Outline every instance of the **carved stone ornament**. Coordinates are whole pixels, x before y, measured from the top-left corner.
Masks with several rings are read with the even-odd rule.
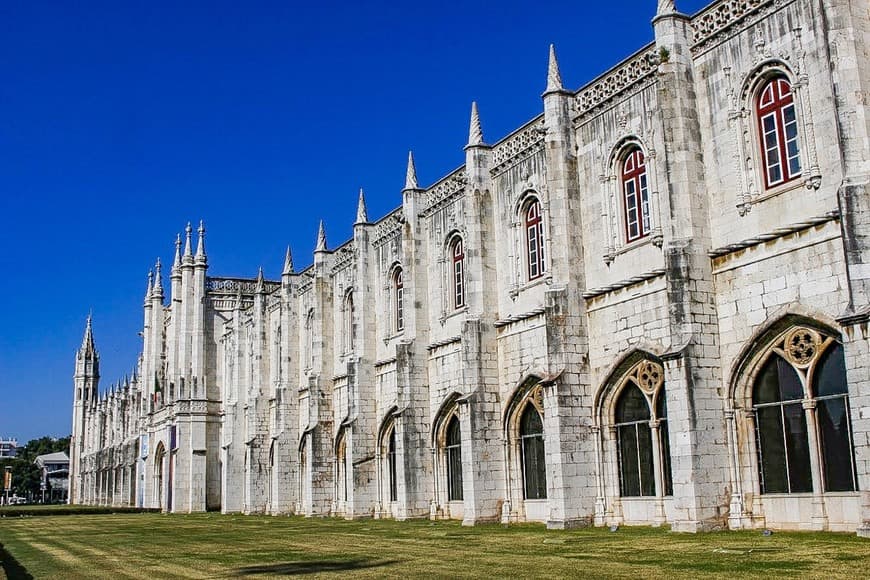
[[[790,362],[797,366],[802,367],[809,365],[815,357],[819,350],[822,340],[818,333],[810,329],[803,327],[798,327],[788,333],[784,341],[783,348]]]
[[[636,371],[632,374],[636,383],[646,394],[650,395],[656,392],[660,388],[664,381],[664,370],[662,366],[652,361],[644,360],[635,367]]]

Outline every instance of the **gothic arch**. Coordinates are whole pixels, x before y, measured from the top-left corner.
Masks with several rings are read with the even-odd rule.
[[[611,365],[605,374],[605,378],[599,386],[593,398],[593,420],[595,425],[607,424],[602,412],[607,408],[605,402],[616,397],[619,393],[614,393],[615,389],[622,388],[618,385],[625,377],[631,368],[641,361],[645,359],[654,361],[661,365],[661,360],[656,352],[661,352],[662,348],[657,348],[652,345],[644,345],[622,353]]]
[[[519,380],[511,392],[507,397],[507,403],[502,412],[502,422],[507,436],[512,416],[517,414],[518,409],[523,405],[532,389],[544,383],[542,377],[546,376],[546,373],[540,372],[531,372],[523,378]]]
[[[459,392],[455,390],[448,393],[443,399],[431,421],[430,436],[430,440],[433,447],[437,447],[441,433],[449,418],[457,412],[457,407],[459,400],[463,395]]]

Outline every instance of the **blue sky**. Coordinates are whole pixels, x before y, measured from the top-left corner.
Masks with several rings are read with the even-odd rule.
[[[133,367],[141,345],[142,304],[147,272],[158,256],[170,263],[175,235],[190,221],[205,220],[211,275],[255,276],[261,264],[268,278],[278,278],[286,245],[291,244],[298,267],[310,263],[319,219],[324,219],[331,248],[350,237],[358,189],[365,187],[371,219],[399,206],[408,149],[414,150],[421,185],[428,185],[463,163],[471,100],[478,100],[486,141],[497,141],[541,111],[549,42],[556,43],[564,85],[575,90],[651,40],[656,0],[609,2],[436,2],[136,1],[87,1],[6,0],[0,3],[0,236],[5,314],[0,330],[0,437],[63,436],[70,432],[73,363],[88,311],[92,309],[105,389]],[[680,11],[694,13],[706,4],[699,0],[677,1]]]

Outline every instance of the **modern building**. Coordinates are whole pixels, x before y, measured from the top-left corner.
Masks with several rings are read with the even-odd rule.
[[[624,524],[669,525],[676,531],[759,528],[837,530],[870,535],[870,291],[870,13],[860,0],[719,0],[690,17],[661,0],[652,23],[656,40],[579,89],[564,88],[552,47],[540,114],[493,144],[484,139],[478,107],[473,104],[465,164],[429,186],[420,185],[410,156],[399,209],[371,221],[360,191],[352,239],[330,248],[322,224],[311,267],[296,271],[288,248],[281,280],[227,278],[209,274],[204,227],[179,237],[166,291],[160,262],[149,276],[144,303],[143,348],[133,376],[99,394],[99,365],[90,320],[76,361],[71,502],[140,505],[178,512],[205,511],[389,518],[456,518],[464,523],[534,521],[553,527]],[[567,64],[583,55],[562,55]]]
[[[17,454],[18,442],[16,438],[4,439],[0,438],[0,459],[14,458]]]
[[[58,501],[68,501],[69,477],[69,471],[70,457],[64,452],[56,452],[37,456],[34,462],[42,471],[41,486],[41,498],[43,503],[47,502],[52,503]]]

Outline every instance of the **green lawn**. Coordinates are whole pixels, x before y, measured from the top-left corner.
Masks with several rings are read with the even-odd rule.
[[[732,578],[749,576],[866,578],[870,569],[870,542],[849,534],[776,533],[768,538],[757,532],[730,532],[688,535],[647,528],[595,529],[552,531],[533,525],[462,527],[452,522],[347,521],[290,517],[226,516],[216,514],[172,515],[147,514],[77,515],[0,518],[0,563],[9,578],[208,578],[352,574],[359,577],[603,577]]]

